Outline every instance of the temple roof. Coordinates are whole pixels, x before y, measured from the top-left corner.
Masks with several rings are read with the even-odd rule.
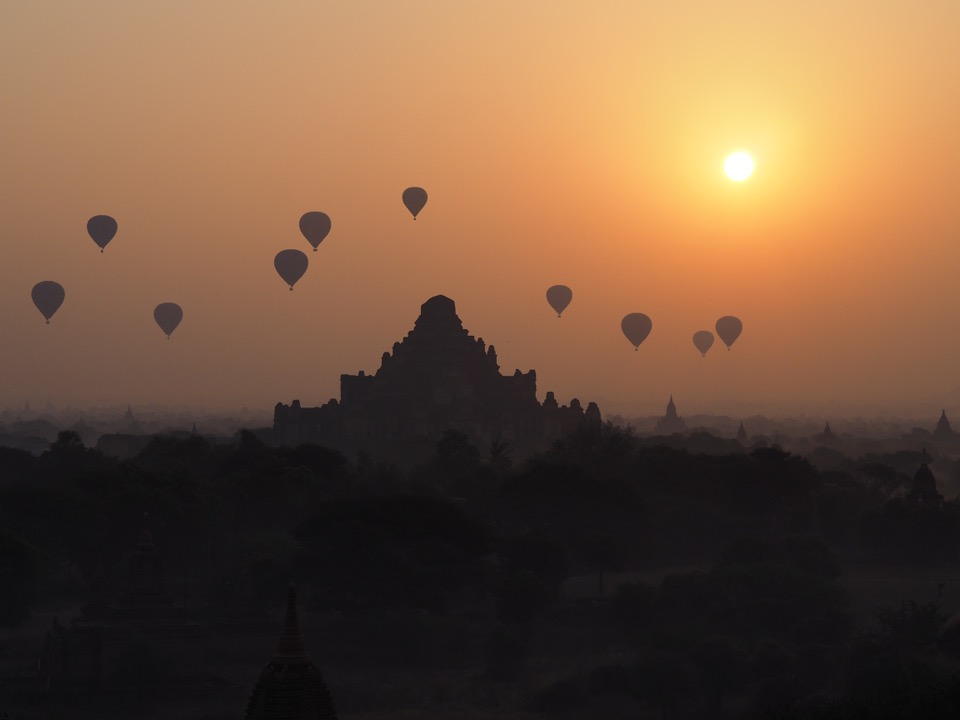
[[[421,316],[441,317],[445,316],[449,317],[456,316],[456,309],[455,302],[451,299],[443,295],[435,295],[421,305]]]
[[[257,684],[251,693],[245,713],[245,720],[336,720],[337,716],[332,698],[319,670],[307,655],[297,620],[295,588],[291,585],[288,591],[286,615],[276,654],[263,671]]]
[[[310,660],[306,653],[305,644],[300,633],[296,605],[296,592],[294,586],[290,585],[289,589],[284,623],[281,637],[278,643],[276,659],[288,660],[292,659],[301,660]]]

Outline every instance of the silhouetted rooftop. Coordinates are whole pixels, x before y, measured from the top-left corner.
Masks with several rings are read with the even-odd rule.
[[[291,585],[288,591],[287,608],[283,629],[276,654],[263,671],[249,698],[244,720],[336,720],[337,716],[332,698],[319,670],[307,655],[297,621],[295,588]]]

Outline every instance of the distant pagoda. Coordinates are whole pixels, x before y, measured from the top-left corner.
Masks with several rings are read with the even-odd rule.
[[[744,427],[743,423],[741,420],[738,430],[736,434],[736,440],[743,445],[747,444],[749,439]]]
[[[320,672],[308,655],[298,626],[295,588],[291,585],[288,591],[286,615],[276,654],[263,671],[249,698],[244,720],[338,720],[332,698]]]
[[[944,410],[946,409],[943,409],[935,429],[932,434],[933,440],[949,441],[957,438],[957,433],[953,430]]]
[[[297,399],[290,405],[277,403],[274,413],[274,438],[280,444],[318,443],[350,452],[362,450],[386,457],[417,449],[432,452],[437,440],[450,429],[464,434],[484,453],[495,442],[508,442],[516,454],[531,454],[577,428],[582,422],[601,423],[600,409],[592,402],[584,409],[576,398],[567,406],[559,406],[551,392],[541,404],[537,398],[535,370],[505,375],[501,374],[494,346],[470,335],[457,315],[454,301],[440,294],[423,303],[413,329],[382,356],[380,367],[375,374],[340,375],[341,396],[320,407],[302,407]]]
[[[661,435],[668,435],[676,433],[683,433],[687,430],[685,421],[678,415],[673,398],[671,393],[666,409],[665,415],[658,420],[655,430],[656,434]]]
[[[834,446],[839,444],[839,439],[835,432],[831,429],[829,421],[826,421],[822,432],[813,435],[813,439],[819,446]]]
[[[926,507],[939,508],[943,502],[943,496],[938,492],[935,478],[929,467],[927,454],[924,448],[922,461],[912,480],[911,488],[906,498],[909,503]]]

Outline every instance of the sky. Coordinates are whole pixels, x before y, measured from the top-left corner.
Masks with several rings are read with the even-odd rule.
[[[812,0],[803,3],[605,0],[374,1],[0,0],[0,407],[167,403],[207,408],[272,407],[277,401],[315,405],[339,396],[339,375],[378,369],[381,355],[412,328],[422,302],[439,293],[453,298],[466,329],[496,346],[502,371],[537,369],[538,395],[597,402],[607,414],[661,412],[672,393],[681,413],[875,415],[960,413],[960,286],[955,282],[960,256],[960,6],[955,0]],[[726,314],[740,316],[745,330],[729,351],[719,342],[702,358],[691,339]],[[308,252],[310,267],[291,293],[272,267],[274,254],[290,247]],[[29,293],[41,279],[61,282],[67,299],[47,326]],[[308,210],[328,213],[333,228],[315,254],[298,231],[299,217]],[[650,315],[654,329],[636,352],[620,332],[620,319],[632,311]],[[116,217],[120,230],[102,254],[86,232],[86,219],[99,213]],[[757,167],[751,179],[736,184],[723,175],[724,158],[738,148],[751,152]],[[185,317],[169,341],[153,321],[153,308],[164,301],[181,304]],[[406,186],[425,187],[430,198],[415,222],[400,200]],[[559,320],[545,301],[546,288],[570,285],[574,299]]]

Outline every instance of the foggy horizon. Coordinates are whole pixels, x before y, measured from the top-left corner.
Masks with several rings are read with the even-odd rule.
[[[861,2],[787,9],[746,0],[726,9],[697,3],[697,13],[610,2],[589,8],[567,5],[546,17],[532,6],[472,10],[431,2],[406,11],[293,3],[278,8],[206,3],[201,7],[7,3],[0,12],[0,87],[4,89],[2,194],[4,261],[0,269],[0,329],[5,339],[0,407],[50,401],[60,405],[172,403],[207,408],[269,408],[296,398],[311,406],[339,396],[339,374],[376,371],[380,356],[410,330],[422,303],[438,293],[452,298],[469,333],[496,346],[502,372],[537,370],[538,395],[597,402],[604,414],[659,413],[672,393],[684,412],[928,416],[960,409],[953,269],[957,260],[960,98],[952,92],[960,8],[944,4],[916,11]],[[742,318],[744,331],[730,352],[719,342],[702,358],[690,338],[726,314]],[[31,286],[45,279],[61,283],[67,297],[48,326],[31,302]],[[310,265],[292,293],[278,276],[272,258],[286,248],[304,251]],[[306,212],[326,212],[333,226],[314,253],[297,225]],[[649,315],[653,329],[636,353],[618,327],[629,312]],[[753,154],[754,176],[738,184],[723,175],[724,158],[738,148]],[[115,218],[119,229],[102,253],[85,230],[88,219],[102,213]],[[182,306],[184,318],[168,341],[151,316],[161,302]],[[556,283],[573,288],[573,301],[558,320],[543,296]],[[400,197],[410,187],[424,188],[429,198],[414,220]]]

